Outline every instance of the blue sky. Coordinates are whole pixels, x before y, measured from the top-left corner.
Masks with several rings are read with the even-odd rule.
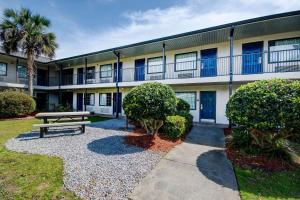
[[[22,6],[30,9],[35,12],[45,16],[51,20],[52,24],[50,30],[56,33],[59,46],[56,55],[57,58],[67,57],[114,47],[156,38],[223,24],[240,20],[272,14],[296,10],[300,10],[300,0],[63,0],[4,0],[0,2],[0,11],[6,8],[11,8],[18,9]]]

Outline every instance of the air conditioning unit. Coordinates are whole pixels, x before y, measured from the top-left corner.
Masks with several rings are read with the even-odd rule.
[[[178,78],[193,78],[194,76],[195,75],[191,72],[187,73],[182,73],[178,74]]]
[[[4,82],[4,77],[0,77],[0,82]]]
[[[110,81],[110,79],[102,79],[101,78],[100,83],[109,83]]]
[[[18,81],[19,84],[26,84],[27,83],[27,79],[20,78]]]
[[[299,71],[300,67],[299,65],[292,65],[288,66],[276,66],[275,71],[276,72],[290,72]]]
[[[95,83],[95,79],[87,79],[86,82],[86,84],[91,84]]]
[[[162,80],[162,75],[151,75],[150,78],[150,80]]]

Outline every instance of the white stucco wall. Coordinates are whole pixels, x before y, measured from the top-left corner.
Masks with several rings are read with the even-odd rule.
[[[208,85],[204,86],[200,85],[196,85],[192,86],[173,86],[174,92],[196,92],[196,110],[192,110],[189,112],[193,115],[195,123],[200,121],[200,91],[216,91],[216,123],[221,124],[228,124],[228,121],[225,115],[226,105],[229,98],[229,93],[227,85]],[[87,106],[87,111],[92,111],[99,114],[105,114],[112,115],[113,106],[99,106],[99,93],[111,93],[113,97],[113,94],[116,90],[107,88],[105,89],[88,89],[88,93],[95,93],[95,106]],[[84,93],[84,90],[76,90],[73,94],[73,107],[75,110],[77,105],[76,101],[77,97],[77,93]],[[124,98],[131,88],[121,88],[120,91],[122,94],[122,100]],[[122,115],[125,115],[122,109]],[[110,104],[113,105],[113,102]]]
[[[166,78],[178,78],[178,74],[187,72],[174,72],[174,67],[175,55],[181,53],[193,52],[197,52],[197,57],[200,58],[201,50],[209,49],[213,48],[217,48],[217,57],[225,57],[229,56],[229,41],[227,42],[219,43],[200,46],[195,47],[176,50],[169,51],[167,48],[166,53],[167,73]],[[239,40],[234,40],[234,55],[236,55],[234,62],[242,65],[242,56],[238,56],[242,54],[242,46],[246,43],[262,41],[264,47],[263,51],[268,51],[268,42],[272,40],[288,38],[299,37],[300,35],[300,30],[295,32],[290,32],[278,34],[260,36]],[[162,52],[158,52],[156,53],[150,54],[126,58],[121,58],[121,62],[123,63],[123,68],[124,70],[122,74],[124,85],[126,81],[129,86],[141,84],[137,82],[129,83],[134,80],[134,75],[135,59],[144,59],[147,65],[147,58],[162,56]],[[117,60],[111,60],[102,62],[88,63],[88,66],[95,66],[96,75],[96,79],[94,81],[98,84],[89,84],[89,86],[62,86],[65,87],[71,88],[86,87],[114,87],[113,80],[113,72],[112,77],[104,79],[100,81],[100,66],[104,64],[113,64]],[[217,75],[223,75],[229,72],[229,58],[220,58],[217,62]],[[229,77],[224,78],[223,76],[218,76],[216,77],[202,77],[196,81],[205,83],[209,82],[222,82]],[[263,59],[264,65],[264,72],[274,71],[275,65],[268,63],[267,55],[266,53]],[[300,72],[294,72],[294,74],[288,74],[289,76],[284,75],[287,79],[288,77],[300,79]],[[197,64],[198,68],[194,71],[188,71],[189,73],[193,72],[195,77],[199,76],[200,72],[200,63]],[[235,65],[234,70],[234,74],[241,73],[242,67],[238,65]],[[145,69],[145,79],[149,80],[151,76],[157,76],[162,74],[147,74],[147,69]],[[191,81],[189,77],[186,79],[175,79],[175,82],[185,82],[189,83]],[[73,73],[77,75],[77,68],[85,66],[81,65],[79,66],[71,66],[68,68],[74,68]],[[166,84],[172,84],[172,80],[161,80],[162,82],[166,82]],[[244,81],[255,80],[255,77],[254,77]],[[238,81],[243,81],[242,78],[238,78]],[[247,75],[243,75],[243,76],[247,77]]]

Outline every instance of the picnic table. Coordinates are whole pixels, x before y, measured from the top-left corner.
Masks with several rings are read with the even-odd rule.
[[[39,113],[34,116],[39,119],[43,119],[43,124],[35,124],[34,123],[33,128],[40,128],[40,137],[42,138],[47,132],[48,134],[48,129],[51,127],[55,127],[76,126],[81,126],[81,132],[84,133],[85,131],[85,125],[92,123],[89,121],[84,121],[86,117],[90,116],[90,112],[47,112],[45,113]]]

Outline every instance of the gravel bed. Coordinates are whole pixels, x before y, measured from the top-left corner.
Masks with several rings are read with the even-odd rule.
[[[125,123],[123,120],[110,120],[94,123],[86,129],[86,134],[80,134],[72,130],[62,132],[57,130],[52,131],[49,135],[44,138],[38,138],[39,132],[34,132],[26,133],[7,141],[6,146],[8,149],[20,152],[24,152],[57,156],[62,158],[64,162],[64,183],[65,187],[83,199],[123,199],[128,196],[140,180],[158,163],[163,155],[153,152],[144,150],[140,148],[123,144],[123,136],[129,133],[121,129]]]

